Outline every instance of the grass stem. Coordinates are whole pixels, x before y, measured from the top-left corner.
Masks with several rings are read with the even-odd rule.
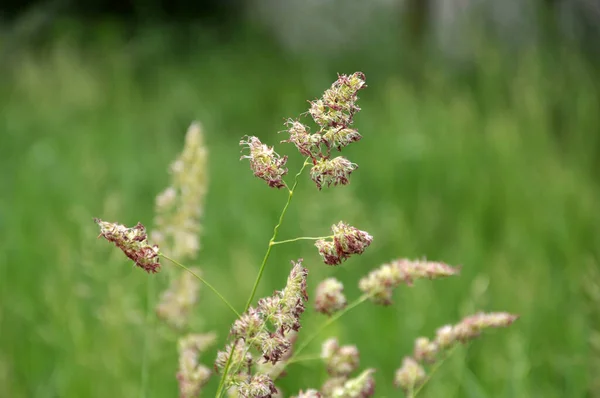
[[[177,261],[162,253],[159,253],[160,256],[172,262],[186,271],[192,275],[200,281],[216,294],[229,308],[238,318],[241,315],[237,311],[223,295],[211,284],[202,277],[198,275],[190,269]]]

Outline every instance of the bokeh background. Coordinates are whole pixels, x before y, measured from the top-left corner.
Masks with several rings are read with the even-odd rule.
[[[594,0],[501,1],[485,0],[334,0],[124,1],[4,1],[0,9],[0,397],[143,397],[140,376],[145,362],[150,374],[146,397],[176,397],[176,336],[145,313],[167,281],[157,274],[154,289],[148,289],[149,276],[134,267],[108,243],[100,240],[92,216],[131,225],[139,221],[152,226],[155,196],[169,183],[168,166],[182,148],[185,131],[193,119],[202,123],[209,152],[209,183],[198,266],[236,307],[242,309],[286,195],[253,178],[246,162],[239,162],[239,137],[254,134],[289,156],[292,173],[303,161],[293,148],[279,143],[285,118],[297,116],[335,80],[337,73],[365,72],[369,88],[361,91],[356,125],[364,138],[343,152],[360,166],[348,186],[318,192],[305,174],[279,236],[324,235],[332,224],[342,219],[374,235],[374,243],[365,253],[334,269],[323,265],[310,241],[275,247],[258,294],[263,297],[283,285],[292,259],[303,257],[310,271],[309,292],[327,275],[343,280],[350,300],[358,295],[357,281],[372,268],[397,257],[426,258],[464,266],[460,277],[399,288],[392,307],[361,306],[323,333],[323,339],[336,334],[343,344],[355,343],[361,351],[361,368],[377,367],[377,397],[401,397],[392,386],[393,373],[419,335],[433,336],[436,328],[476,311],[509,311],[522,316],[510,329],[493,331],[457,353],[440,369],[422,395],[429,397],[600,397],[600,68],[600,4]],[[205,288],[192,323],[193,331],[218,331],[218,345],[203,358],[209,365],[224,342],[232,318],[228,310]],[[281,384],[286,396],[324,381],[324,367],[315,362],[295,365]],[[305,331],[325,321],[310,309],[305,315]],[[217,379],[207,387],[205,397],[214,394]]]

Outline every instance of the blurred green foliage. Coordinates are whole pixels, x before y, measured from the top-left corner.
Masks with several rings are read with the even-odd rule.
[[[361,367],[377,367],[377,397],[400,396],[391,386],[394,371],[419,335],[433,336],[436,328],[479,310],[513,312],[522,316],[510,329],[491,332],[458,353],[441,368],[425,391],[427,397],[590,397],[598,390],[593,369],[598,363],[598,301],[600,229],[598,170],[600,163],[600,84],[597,70],[569,48],[532,48],[510,55],[489,44],[482,47],[471,64],[454,73],[432,55],[376,51],[328,61],[286,54],[251,34],[226,43],[210,36],[187,40],[184,45],[144,35],[125,41],[109,29],[83,41],[70,36],[49,40],[53,44],[11,53],[1,65],[0,113],[0,397],[130,397],[139,395],[144,336],[149,336],[150,397],[176,396],[176,336],[155,322],[145,322],[148,275],[135,268],[107,242],[96,240],[98,232],[92,216],[128,224],[152,224],[154,196],[168,184],[167,166],[180,150],[187,125],[195,118],[203,123],[210,155],[210,182],[199,263],[207,277],[240,309],[243,305],[286,195],[253,178],[247,164],[239,161],[239,137],[254,134],[290,156],[290,174],[302,164],[293,147],[281,144],[284,119],[298,115],[335,80],[335,73],[366,72],[368,88],[362,92],[356,124],[364,140],[343,150],[346,156],[360,165],[349,186],[318,192],[305,175],[280,232],[281,239],[326,233],[333,222],[344,220],[374,235],[374,242],[367,252],[334,269],[323,265],[309,241],[275,247],[258,295],[263,296],[284,285],[291,259],[303,257],[310,271],[309,292],[324,276],[333,275],[344,281],[350,300],[358,295],[357,280],[373,268],[394,257],[427,258],[464,266],[461,277],[400,288],[391,307],[361,306],[321,336],[339,335],[342,344],[355,343],[362,352]],[[222,346],[232,319],[230,312],[205,288],[192,326],[199,331],[217,330]],[[325,377],[322,364],[294,365],[281,384],[287,395],[320,384]],[[305,314],[305,331],[325,320],[310,310]],[[155,290],[165,287],[165,276],[157,275]],[[210,365],[217,347],[204,358]],[[207,390],[215,391],[216,379]]]

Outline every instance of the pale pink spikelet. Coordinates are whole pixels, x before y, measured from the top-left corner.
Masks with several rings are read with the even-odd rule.
[[[455,343],[456,337],[453,326],[451,325],[445,325],[437,330],[435,340],[436,345],[441,349],[446,349],[450,347]]]
[[[458,275],[460,272],[460,267],[453,267],[444,263],[436,262],[418,261],[414,261],[406,259],[399,259],[383,265],[372,271],[366,276],[360,280],[359,287],[363,293],[369,295],[372,301],[379,304],[387,305],[391,304],[392,300],[393,289],[403,283],[411,286],[415,279],[435,279]]]
[[[182,151],[170,166],[170,185],[156,197],[154,228],[151,234],[152,240],[161,247],[163,251],[179,261],[190,260],[196,257],[200,249],[201,220],[204,212],[204,203],[208,185],[208,151],[204,142],[204,137],[201,124],[195,121],[189,127],[186,133],[184,146]]]
[[[514,321],[518,319],[519,316],[504,312],[500,312],[488,313],[480,312],[465,318],[459,323],[454,326],[452,332],[457,340],[464,342],[471,340],[479,336],[484,329],[491,328],[498,328],[510,326]]]
[[[367,247],[369,247],[373,239],[371,235],[367,233],[340,221],[339,223],[332,226],[333,237],[331,241],[320,239],[314,242],[325,264],[330,265],[338,265],[349,257],[354,254],[362,254]]]
[[[266,398],[271,398],[277,391],[273,382],[268,375],[261,374],[257,374],[250,377],[249,379],[242,382],[235,386],[237,390],[241,397]]]
[[[328,374],[333,377],[346,377],[356,370],[357,370],[360,364],[360,358],[358,348],[352,345],[340,346],[336,338],[330,338],[323,343],[321,351],[321,357],[325,362]]]
[[[348,126],[352,124],[354,114],[361,109],[355,104],[357,99],[357,92],[366,86],[365,81],[365,75],[361,72],[357,72],[349,76],[340,75],[330,88],[324,92],[322,98],[311,102],[311,107],[309,112],[315,122],[323,128],[328,127]]]
[[[341,126],[337,128],[330,128],[323,134],[322,139],[326,143],[328,147],[336,147],[340,152],[342,148],[347,146],[354,142],[359,141],[362,137],[356,129],[349,128]]]
[[[245,370],[249,370],[254,362],[254,360],[250,352],[248,352],[246,344],[243,339],[239,338],[235,340],[235,342],[226,346],[224,350],[218,351],[214,366],[215,370],[219,373],[223,371],[229,359],[229,356],[232,356],[231,365],[233,367],[239,368],[241,372]],[[229,377],[234,377],[235,375],[230,374]]]
[[[306,125],[294,120],[288,120],[288,131],[290,138],[282,142],[289,142],[294,144],[303,156],[310,157],[315,165],[330,158],[331,149],[335,147],[339,151],[353,142],[359,141],[362,137],[357,130],[351,127],[355,113],[361,110],[355,103],[358,99],[357,92],[365,87],[365,75],[361,72],[357,72],[349,76],[340,75],[330,88],[326,90],[321,98],[310,102],[310,108],[308,112],[320,128],[317,133],[310,134]],[[335,185],[347,183],[347,177],[339,176],[335,179],[328,177],[329,185],[332,181]],[[314,169],[313,179],[318,179],[318,170],[322,175],[325,170]],[[316,181],[320,189],[320,182]],[[351,166],[347,165],[346,170]]]
[[[424,368],[414,359],[410,357],[405,357],[403,360],[402,366],[396,371],[394,379],[394,384],[399,388],[405,391],[409,391],[413,390],[426,380],[426,374]]]
[[[190,318],[190,314],[194,306],[197,302],[200,288],[200,282],[191,274],[187,272],[181,272],[177,278],[173,279],[169,287],[161,295],[158,303],[156,307],[156,313],[158,317],[164,321],[170,326],[176,329],[183,329],[188,323]],[[190,269],[196,274],[200,274],[200,270],[195,266]]]
[[[298,332],[292,330],[284,332],[283,336],[286,340],[286,343],[288,347],[286,352],[285,352],[280,356],[279,361],[274,364],[271,362],[266,362],[262,361],[256,364],[256,369],[257,373],[261,373],[266,374],[273,378],[274,380],[278,377],[282,377],[287,374],[286,370],[287,362],[293,355],[294,351],[294,345],[298,337]]]
[[[322,396],[320,392],[314,389],[309,389],[305,391],[305,392],[301,390],[298,394],[299,395],[292,396],[292,398],[322,398]]]
[[[461,271],[461,266],[452,267],[447,264],[439,262],[424,261],[416,260],[401,259],[395,261],[395,265],[398,269],[401,277],[407,285],[411,285],[414,279],[435,279],[457,275]]]
[[[158,246],[148,244],[146,229],[140,222],[134,228],[128,228],[120,224],[107,222],[94,217],[94,221],[100,226],[101,231],[100,235],[109,241],[114,243],[129,258],[139,267],[150,273],[154,273],[158,272],[160,268],[160,264],[158,255],[159,251]]]
[[[367,369],[358,376],[352,379],[347,380],[343,385],[334,389],[331,396],[333,398],[365,398],[372,397],[375,392],[375,388],[374,369]]]
[[[327,315],[331,315],[346,307],[347,300],[343,292],[343,284],[335,278],[327,278],[319,284],[316,291],[315,306],[316,311]]]
[[[250,136],[240,141],[240,145],[249,148],[249,155],[245,155],[240,159],[249,159],[251,168],[255,176],[267,182],[270,187],[281,188],[285,186],[282,177],[287,174],[288,169],[284,167],[287,161],[287,156],[282,157],[275,152],[273,148],[261,143],[261,142],[256,136]]]
[[[306,157],[309,157],[315,159],[320,156],[321,150],[320,148],[321,144],[326,143],[320,133],[310,134],[309,132],[309,128],[305,125],[298,121],[290,119],[286,123],[288,126],[289,139],[281,141],[284,143],[293,143],[301,154]]]
[[[465,318],[455,325],[445,325],[437,330],[435,339],[432,341],[422,336],[415,341],[413,357],[405,357],[401,367],[396,371],[395,380],[395,385],[405,391],[411,391],[420,386],[426,379],[426,374],[422,364],[435,364],[440,362],[452,347],[460,343],[466,343],[478,337],[484,329],[506,327],[511,325],[519,316],[505,312],[487,313],[481,312]]]
[[[332,185],[345,185],[349,184],[349,178],[352,172],[359,168],[356,164],[343,157],[340,156],[333,159],[321,159],[316,162],[310,171],[311,178],[315,183],[319,191],[325,184],[328,188]]]
[[[216,336],[212,333],[207,334],[193,334],[185,336],[179,340],[179,369],[177,373],[177,379],[179,384],[180,398],[192,398],[198,396],[202,388],[208,381],[212,373],[209,368],[199,363],[199,357],[206,349],[214,343]]]
[[[253,307],[250,307],[247,311],[238,318],[231,327],[230,334],[235,338],[254,339],[259,333],[263,331],[264,324],[264,320],[261,312]]]
[[[324,397],[329,397],[333,396],[334,391],[338,389],[343,387],[344,383],[348,380],[348,376],[341,376],[337,377],[331,377],[327,378],[321,387],[320,391]]]
[[[302,258],[296,262],[292,261],[293,266],[287,279],[287,284],[283,290],[274,292],[272,296],[260,299],[256,307],[250,307],[232,326],[230,333],[236,343],[236,347],[231,362],[231,369],[236,370],[228,373],[226,384],[228,388],[234,386],[240,392],[242,388],[237,381],[244,380],[245,376],[252,375],[252,368],[256,363],[249,352],[251,348],[257,351],[265,363],[270,363],[272,370],[276,365],[289,358],[293,342],[296,337],[295,332],[301,328],[300,317],[305,310],[305,303],[308,299],[306,288],[306,282],[308,270],[302,266]],[[215,366],[220,371],[224,368],[233,347],[229,345],[224,351],[219,352]],[[251,382],[244,382],[244,389],[254,388]],[[273,370],[274,374],[280,374],[282,369],[278,370]],[[241,356],[240,352],[246,352],[246,356]],[[269,376],[266,372],[262,375]]]
[[[431,341],[425,337],[419,337],[415,342],[414,353],[414,357],[417,361],[431,363],[435,362],[436,357],[439,351],[439,347],[436,343]]]

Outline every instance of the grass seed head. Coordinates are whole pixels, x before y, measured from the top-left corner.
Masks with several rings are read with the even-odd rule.
[[[100,235],[109,241],[114,243],[129,258],[139,267],[150,273],[157,273],[160,269],[160,264],[158,255],[159,251],[158,246],[149,244],[145,226],[138,222],[135,227],[129,228],[120,224],[107,222],[95,218],[94,220],[99,226],[101,231]]]

